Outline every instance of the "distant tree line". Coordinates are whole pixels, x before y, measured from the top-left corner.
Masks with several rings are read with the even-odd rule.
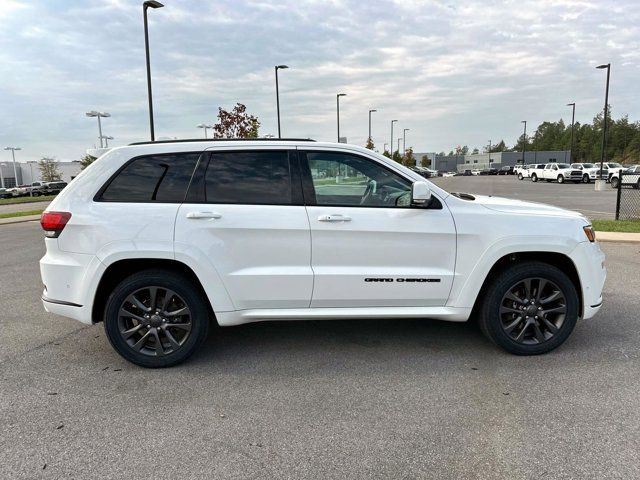
[[[627,114],[615,121],[609,113],[608,119],[605,160],[629,164],[640,163],[640,122],[630,122]],[[526,146],[526,151],[567,150],[571,149],[571,124],[566,124],[562,119],[556,122],[545,121],[536,128],[533,133],[527,133]],[[575,122],[573,160],[577,162],[597,162],[600,158],[603,123],[603,114],[599,113],[590,123]],[[524,144],[524,134],[522,134],[511,148],[502,140],[491,147],[491,152],[522,151]],[[465,146],[459,146],[450,151],[447,155],[464,155],[469,153],[469,148]],[[479,153],[479,149],[475,148],[471,153]],[[488,148],[484,147],[481,151],[488,152]],[[443,150],[439,155],[446,155]]]

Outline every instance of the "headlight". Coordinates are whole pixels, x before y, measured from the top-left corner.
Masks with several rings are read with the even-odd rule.
[[[591,225],[587,226],[583,226],[583,230],[586,236],[590,242],[595,242],[596,238],[596,236],[595,231]]]

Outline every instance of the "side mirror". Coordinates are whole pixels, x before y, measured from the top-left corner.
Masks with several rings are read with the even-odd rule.
[[[423,181],[415,181],[412,186],[412,204],[416,205],[425,206],[430,202],[431,198],[431,192],[428,183]]]

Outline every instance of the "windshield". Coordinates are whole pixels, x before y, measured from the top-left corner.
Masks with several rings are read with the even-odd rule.
[[[586,163],[582,164],[584,168],[595,168],[595,164],[589,163]]]
[[[605,164],[610,168],[621,168],[622,166],[621,164],[617,163],[607,163],[609,164]]]
[[[570,165],[568,164],[558,164],[558,168],[561,169],[569,169],[570,167]]]

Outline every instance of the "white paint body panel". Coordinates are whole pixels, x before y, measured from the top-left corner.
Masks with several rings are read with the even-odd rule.
[[[298,148],[350,152],[373,159],[413,181],[424,181],[423,177],[390,160],[365,149],[349,145],[290,142],[229,142],[213,145],[209,142],[139,145],[112,149],[75,178],[47,208],[51,211],[69,211],[73,215],[59,239],[46,239],[47,252],[40,262],[46,297],[59,303],[44,301],[46,310],[91,324],[94,298],[102,275],[114,262],[127,259],[166,259],[179,261],[191,269],[200,280],[220,324],[229,325],[272,319],[301,319],[419,317],[459,321],[467,320],[487,273],[499,258],[517,252],[553,252],[568,256],[577,268],[583,295],[583,317],[590,318],[599,309],[606,272],[603,265],[604,257],[597,244],[587,242],[582,228],[589,223],[582,215],[546,205],[489,197],[477,197],[473,201],[457,198],[430,183],[432,194],[442,202],[442,210],[385,208],[113,203],[93,202],[94,196],[107,179],[128,160],[139,155],[211,149]],[[439,283],[365,284],[364,277],[441,278]],[[318,222],[319,215],[349,215],[351,222]],[[215,212],[215,218],[195,219],[186,216],[201,212]]]

